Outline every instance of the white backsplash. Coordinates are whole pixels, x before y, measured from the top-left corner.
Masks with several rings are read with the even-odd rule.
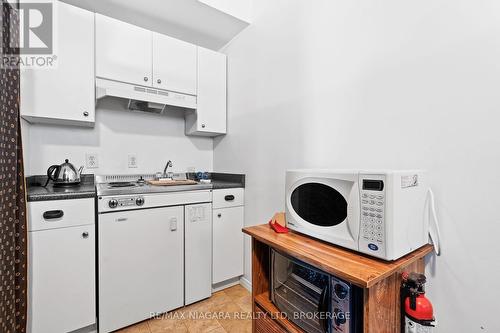
[[[104,99],[97,104],[95,128],[90,128],[44,125],[35,124],[23,127],[26,175],[45,174],[48,167],[53,164],[62,164],[67,157],[75,166],[85,165],[86,154],[96,155],[98,160],[98,168],[90,169],[85,168],[83,173],[108,174],[120,173],[125,174],[153,172],[162,170],[169,159],[173,161],[173,171],[185,171],[189,168],[211,171],[213,167],[213,138],[184,136],[184,116],[182,110],[171,111],[168,115],[161,116],[145,113],[127,111],[126,106],[126,101],[117,99]],[[129,155],[135,155],[137,162],[137,167],[129,168]]]

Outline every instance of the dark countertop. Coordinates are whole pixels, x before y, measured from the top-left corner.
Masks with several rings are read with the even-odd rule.
[[[212,180],[212,189],[220,189],[239,188],[244,188],[244,184],[240,182],[232,182],[217,180]]]
[[[212,189],[218,189],[239,188],[245,188],[245,175],[243,174],[219,173],[213,172],[208,174],[209,178],[211,179]]]
[[[51,181],[47,187],[43,187],[47,178],[46,176],[31,176],[26,178],[27,188],[27,202],[36,201],[61,200],[85,198],[92,198],[96,196],[96,190],[94,182],[94,175],[89,174],[87,175],[82,175],[82,181],[80,185],[75,187],[54,187]],[[218,189],[241,188],[245,188],[245,175],[239,174],[217,173],[210,173],[209,176],[212,180],[211,185],[214,190]]]
[[[54,187],[51,181],[47,187],[43,187],[47,178],[46,176],[33,176],[27,177],[27,202],[36,201],[61,200],[71,199],[90,198],[96,197],[96,192],[93,175],[82,175],[82,181],[79,186],[71,187]]]

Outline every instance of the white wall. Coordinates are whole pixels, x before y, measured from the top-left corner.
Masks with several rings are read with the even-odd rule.
[[[40,174],[45,174],[49,165],[62,163],[66,157],[77,166],[85,164],[85,154],[90,153],[97,153],[99,161],[99,169],[85,169],[83,173],[108,174],[116,174],[149,173],[163,170],[166,162],[171,158],[174,171],[185,171],[192,166],[198,170],[212,170],[213,164],[213,139],[200,137],[189,137],[184,135],[184,120],[183,113],[176,111],[164,116],[143,113],[131,112],[125,109],[126,101],[112,98],[100,101],[97,108],[95,128],[70,127],[41,125],[35,124],[29,126],[25,148],[27,152],[27,175]],[[128,154],[136,154],[138,159],[138,168],[128,168]]]
[[[28,175],[30,171],[30,165],[29,160],[30,152],[29,147],[30,149],[29,140],[29,133],[31,126],[27,121],[22,118],[20,123],[21,127],[22,142],[23,148],[23,161],[24,171],[25,175]]]
[[[496,286],[500,278],[499,242],[500,222],[498,216],[500,179],[497,174],[500,165],[499,98],[500,76],[500,2],[492,0],[445,0],[429,1],[390,0],[382,1],[365,0],[347,1],[315,0],[255,0],[253,23],[225,49],[229,60],[228,96],[228,135],[214,141],[214,168],[221,171],[240,170],[247,174],[246,203],[246,225],[266,223],[273,213],[284,209],[284,173],[287,168],[310,167],[344,168],[423,168],[428,170],[436,195],[443,236],[443,255],[427,262],[428,292],[434,304],[439,326],[436,332],[500,332],[500,323],[497,319],[498,292]],[[250,246],[246,242],[246,278],[250,277]]]

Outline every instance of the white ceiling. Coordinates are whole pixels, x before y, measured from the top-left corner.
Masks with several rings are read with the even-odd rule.
[[[226,44],[235,36],[248,25],[248,23],[196,0],[61,0],[61,1],[95,12],[102,14],[180,39],[211,49],[218,50]]]

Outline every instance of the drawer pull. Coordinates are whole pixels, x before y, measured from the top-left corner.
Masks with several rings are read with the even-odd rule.
[[[217,216],[219,218],[221,218],[222,214],[220,213],[218,213]]]
[[[233,195],[227,195],[224,197],[226,201],[233,201],[235,198],[235,196]]]
[[[52,211],[47,211],[43,213],[43,218],[47,220],[52,219],[56,219],[61,218],[64,216],[64,212],[61,210],[50,210]]]
[[[82,238],[86,239],[87,238],[89,237],[89,233],[87,232],[83,232],[82,234]]]

